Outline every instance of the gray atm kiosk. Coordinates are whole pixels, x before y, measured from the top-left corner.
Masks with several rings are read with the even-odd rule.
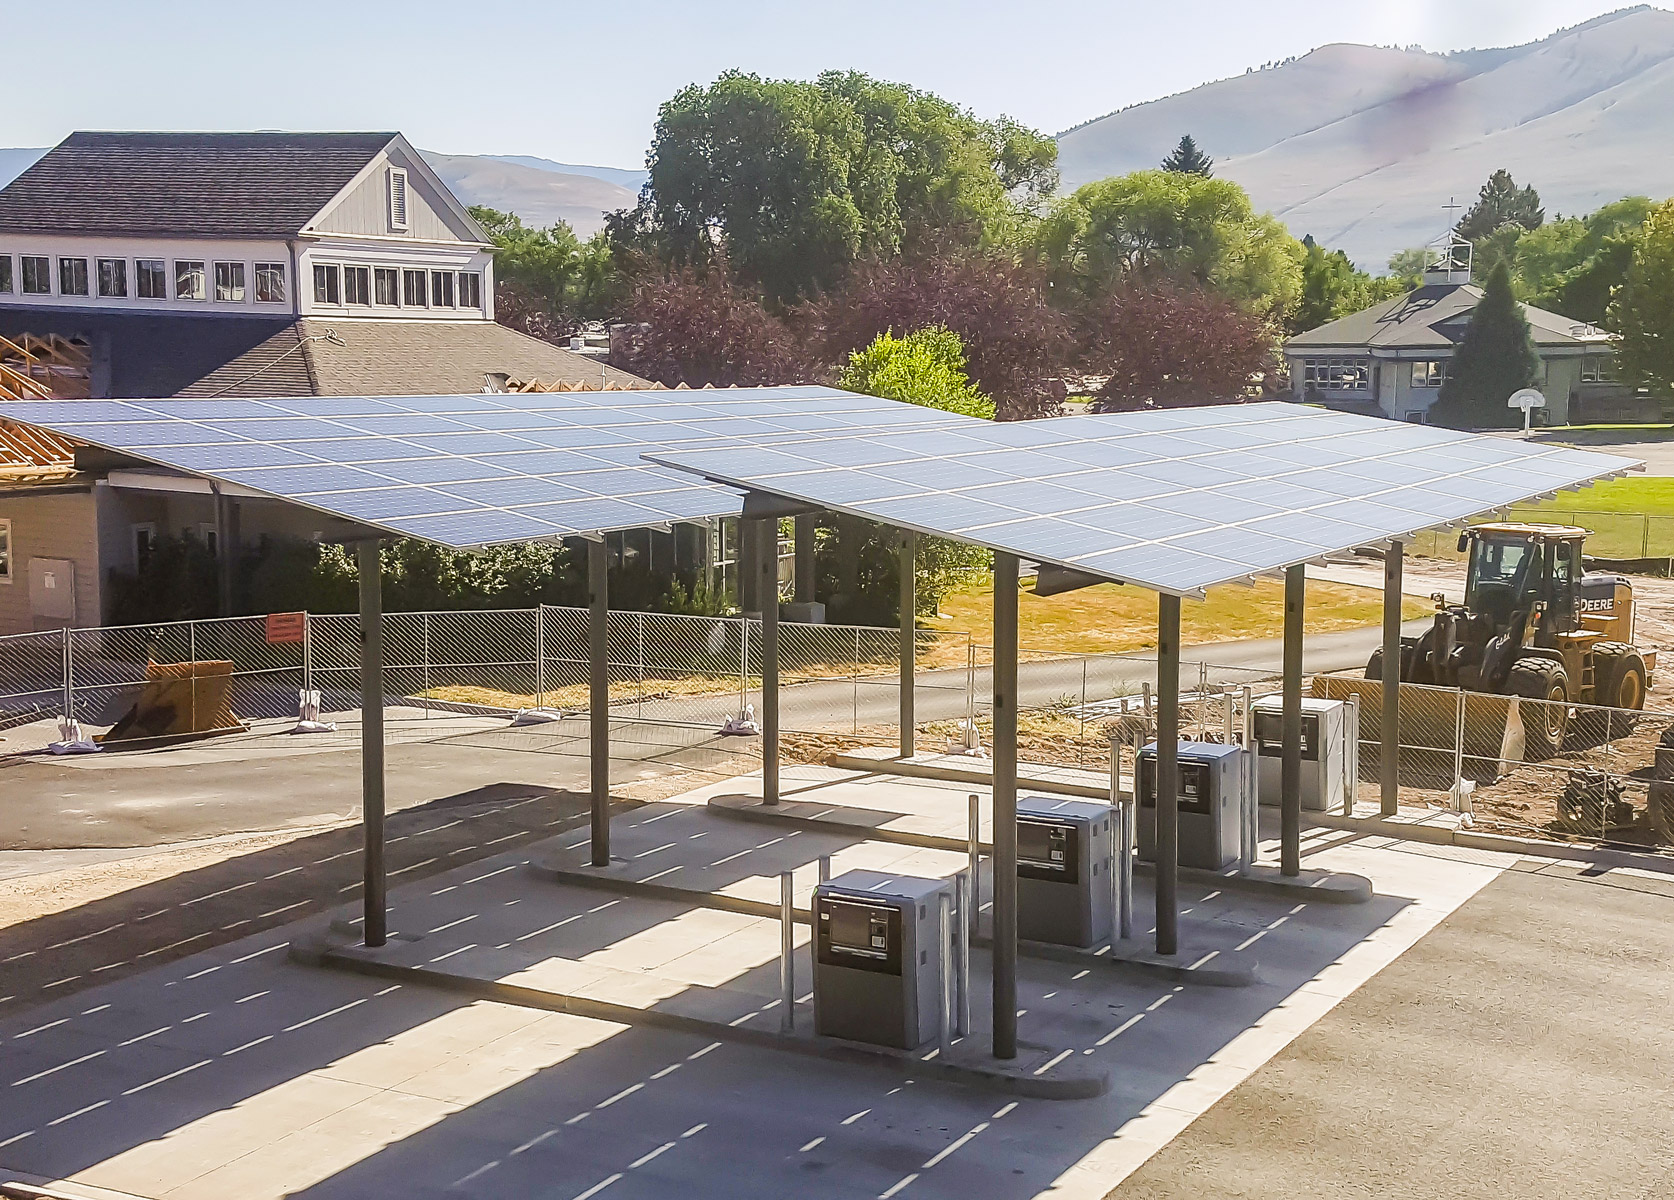
[[[1237,745],[1182,741],[1178,747],[1178,862],[1183,866],[1220,871],[1238,858],[1240,844],[1240,804],[1243,752]],[[1145,861],[1155,861],[1156,829],[1156,747],[1154,743],[1141,750],[1139,775],[1138,856]]]
[[[1112,811],[1107,804],[1029,796],[1017,800],[1018,935],[1021,939],[1081,947],[1098,945],[1112,937],[1111,825]]]
[[[1357,776],[1357,763],[1353,759],[1357,731],[1349,731],[1349,706],[1345,701],[1306,696],[1301,698],[1301,808],[1310,811],[1333,811],[1340,807],[1350,780]],[[1267,806],[1280,804],[1282,789],[1283,723],[1283,696],[1268,696],[1253,703],[1254,732],[1259,754],[1259,801]]]
[[[951,881],[854,870],[818,885],[814,895],[813,960],[815,1027],[818,1034],[911,1050],[939,1036],[942,975],[939,896],[953,891]]]

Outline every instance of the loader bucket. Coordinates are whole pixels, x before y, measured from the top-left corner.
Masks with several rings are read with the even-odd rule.
[[[1459,691],[1451,689],[1401,683],[1399,687],[1398,776],[1401,786],[1437,789],[1450,788],[1455,776]],[[1480,783],[1491,783],[1524,761],[1524,730],[1517,697],[1465,691],[1462,775]],[[1361,746],[1360,759],[1362,779],[1377,780],[1381,736],[1383,682],[1348,675],[1314,675],[1312,689],[1314,696],[1343,700],[1358,695]]]
[[[212,735],[243,730],[244,725],[228,708],[228,696],[234,665],[231,661],[204,661],[165,664],[147,663],[146,680],[130,710],[108,732],[97,739],[103,744]]]

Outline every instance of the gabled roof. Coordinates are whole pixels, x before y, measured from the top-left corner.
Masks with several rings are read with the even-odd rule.
[[[0,231],[159,235],[288,237],[296,234],[381,152],[400,136],[395,133],[213,133],[75,132],[0,192]]]
[[[1294,336],[1286,342],[1287,349],[1362,347],[1393,352],[1436,348],[1450,351],[1460,340],[1478,301],[1483,297],[1482,289],[1473,284],[1428,284],[1408,293]],[[1544,348],[1572,347],[1607,343],[1610,335],[1594,326],[1525,304],[1523,308],[1537,346]]]
[[[206,316],[0,305],[0,337],[55,334],[87,343],[97,367],[92,381],[94,397],[163,397],[349,395],[376,396],[480,392],[487,373],[502,373],[518,381],[592,386],[649,387],[641,378],[489,321],[390,321],[252,316]]]

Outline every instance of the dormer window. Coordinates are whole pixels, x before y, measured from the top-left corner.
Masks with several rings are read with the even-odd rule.
[[[391,167],[388,172],[389,222],[392,231],[403,232],[409,230],[408,202],[408,176],[405,169]]]

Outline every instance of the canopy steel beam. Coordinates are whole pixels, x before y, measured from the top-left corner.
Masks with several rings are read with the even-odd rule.
[[[359,582],[361,661],[361,744],[363,804],[363,944],[373,948],[385,945],[387,938],[386,904],[387,884],[384,855],[385,797],[383,652],[384,626],[381,591],[380,542],[368,540],[355,544]]]
[[[1010,1060],[1017,1056],[1017,816],[1018,587],[1019,565],[1016,555],[998,551],[994,556],[992,701],[993,713],[993,751],[992,884],[993,888],[992,1019],[993,1057]]]
[[[898,544],[900,645],[899,650],[899,753],[902,758],[910,758],[915,752],[916,606],[916,536],[911,530],[899,530]]]
[[[1180,597],[1160,593],[1157,650],[1158,684],[1156,798],[1155,924],[1157,953],[1170,956],[1178,952],[1178,773],[1180,640]]]
[[[608,622],[609,614],[608,590],[609,549],[602,538],[588,541],[589,628],[589,704],[591,824],[591,864],[596,867],[608,866],[610,859],[610,778]]]
[[[1281,813],[1281,874],[1288,877],[1300,876],[1302,734],[1301,692],[1303,645],[1303,615],[1305,599],[1305,564],[1299,564],[1286,569],[1283,655]]]
[[[779,697],[779,603],[778,580],[778,519],[757,521],[759,545],[758,560],[760,572],[757,589],[761,610],[762,708],[763,804],[777,805],[780,792]]]
[[[1402,583],[1404,544],[1399,540],[1391,540],[1385,553],[1384,594],[1383,602],[1382,703],[1379,758],[1381,816],[1391,817],[1398,814],[1399,685],[1401,666]]]

